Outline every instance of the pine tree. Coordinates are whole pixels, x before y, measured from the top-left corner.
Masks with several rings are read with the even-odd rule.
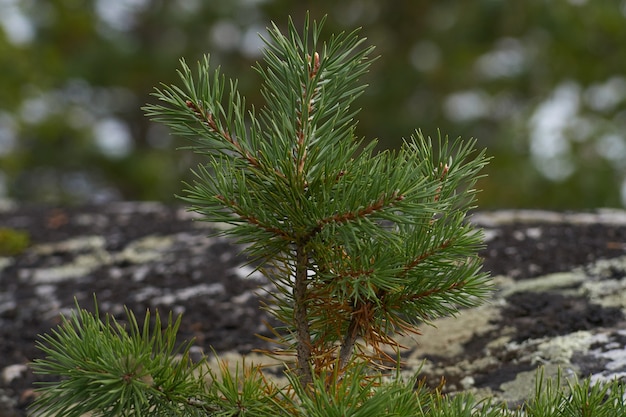
[[[479,303],[488,292],[488,276],[482,272],[477,252],[481,246],[482,234],[465,220],[476,199],[475,181],[488,159],[474,149],[475,141],[439,139],[433,143],[418,131],[397,151],[376,152],[376,141],[367,142],[355,136],[357,110],[351,106],[366,87],[358,81],[367,72],[373,47],[365,47],[357,31],[337,35],[324,42],[319,38],[323,21],[309,28],[308,21],[301,37],[290,20],[286,36],[275,25],[266,41],[264,64],[256,67],[264,82],[261,91],[267,105],[259,110],[247,108],[234,80],[227,83],[218,70],[211,71],[208,55],[198,66],[196,77],[183,60],[180,76],[184,88],[164,86],[154,94],[162,103],[145,107],[151,119],[168,125],[175,134],[193,140],[192,150],[205,156],[207,163],[195,170],[195,181],[186,188],[183,199],[208,222],[225,222],[234,226],[223,232],[249,245],[247,251],[278,290],[274,304],[267,309],[283,324],[281,344],[296,352],[295,370],[305,384],[312,382],[312,375],[333,366],[344,369],[355,355],[374,362],[389,358],[383,346],[399,347],[392,337],[398,332],[414,331],[416,325]]]

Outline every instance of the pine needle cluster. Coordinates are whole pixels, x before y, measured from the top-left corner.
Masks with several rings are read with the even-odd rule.
[[[211,68],[209,55],[199,62],[195,72],[182,60],[180,74],[181,86],[163,85],[153,93],[159,101],[144,108],[149,117],[170,127],[174,134],[191,139],[191,150],[203,156],[206,162],[194,170],[195,180],[186,185],[182,198],[206,221],[230,224],[221,232],[245,244],[247,254],[274,285],[273,302],[265,307],[283,326],[276,329],[277,349],[269,354],[286,354],[288,387],[278,387],[266,380],[260,369],[244,366],[232,375],[223,365],[221,379],[188,360],[188,344],[174,351],[175,331],[180,322],[170,320],[164,334],[149,331],[148,321],[141,330],[129,311],[129,329],[80,310],[57,331],[43,337],[40,347],[49,356],[33,364],[39,373],[64,376],[63,382],[44,386],[37,407],[47,415],[78,415],[89,410],[97,415],[277,415],[330,416],[417,415],[421,416],[500,415],[503,410],[462,395],[448,402],[437,392],[429,392],[415,378],[404,382],[399,373],[386,380],[380,367],[400,368],[397,335],[417,331],[417,326],[481,303],[490,292],[490,281],[477,254],[482,245],[482,234],[467,221],[468,212],[475,206],[475,184],[488,160],[484,151],[475,150],[476,140],[449,140],[440,136],[434,141],[417,131],[396,151],[376,151],[377,142],[357,138],[354,103],[366,86],[358,81],[368,72],[372,50],[355,31],[321,39],[323,21],[310,23],[307,18],[302,35],[290,20],[285,35],[274,25],[269,31],[263,63],[254,68],[263,80],[261,93],[266,103],[261,109],[249,108],[233,82]],[[214,382],[204,385],[207,376]]]

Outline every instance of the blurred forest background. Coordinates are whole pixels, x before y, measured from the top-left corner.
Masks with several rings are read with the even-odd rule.
[[[521,207],[571,209],[626,206],[626,0],[456,0],[328,0],[306,1],[262,0],[0,0],[0,198],[56,204],[70,204],[124,199],[172,201],[197,161],[191,153],[174,150],[187,144],[143,116],[140,107],[153,99],[149,93],[160,83],[176,83],[180,57],[193,64],[207,52],[227,76],[239,79],[240,90],[250,104],[261,105],[258,75],[250,68],[260,57],[262,45],[259,37],[272,20],[284,29],[289,14],[300,27],[308,9],[316,20],[327,14],[326,34],[362,27],[362,33],[380,56],[364,81],[371,85],[357,103],[361,108],[358,135],[381,140],[381,148],[395,148],[417,128],[436,138],[438,129],[451,137],[476,137],[493,159],[481,184],[480,208],[516,208]]]

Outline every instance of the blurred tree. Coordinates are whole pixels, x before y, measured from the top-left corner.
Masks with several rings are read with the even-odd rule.
[[[626,205],[626,49],[626,1],[597,2],[576,0],[509,2],[493,0],[460,1],[433,0],[382,2],[374,0],[316,1],[291,2],[283,0],[177,0],[67,0],[47,3],[34,0],[0,0],[0,194],[21,200],[68,203],[114,199],[172,199],[193,162],[188,155],[171,151],[185,143],[173,142],[165,131],[146,120],[139,109],[157,83],[174,81],[180,56],[192,63],[208,51],[227,75],[239,79],[241,92],[257,107],[262,102],[256,90],[259,78],[250,68],[259,56],[261,43],[257,37],[272,20],[283,27],[289,14],[299,24],[308,9],[315,19],[328,13],[327,34],[360,26],[381,57],[367,78],[371,86],[358,102],[363,107],[359,135],[379,138],[385,147],[395,147],[416,128],[435,136],[438,129],[451,136],[476,136],[494,157],[479,200],[481,207],[517,207],[576,208]]]

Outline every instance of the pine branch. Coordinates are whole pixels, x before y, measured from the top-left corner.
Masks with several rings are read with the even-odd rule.
[[[266,225],[253,215],[248,214],[233,200],[227,200],[225,196],[220,195],[216,195],[216,198],[221,201],[222,201],[223,205],[227,207],[242,220],[252,225],[270,233],[288,242],[294,242],[294,236],[290,235],[283,230],[272,226]]]
[[[402,277],[406,276],[410,271],[417,267],[420,263],[439,252],[453,245],[452,241],[448,239],[443,242],[436,247],[429,250],[419,255],[413,259],[407,264],[403,266],[403,270],[401,274]]]
[[[348,212],[335,214],[329,217],[318,220],[316,225],[310,233],[310,237],[312,238],[319,233],[324,226],[331,223],[340,224],[363,218],[379,210],[391,208],[395,203],[403,200],[404,196],[399,194],[397,191],[393,191],[389,196],[383,195],[377,200],[371,203],[367,206],[356,211],[350,211]]]
[[[261,163],[246,150],[240,144],[230,133],[221,129],[215,121],[213,115],[209,112],[207,112],[198,105],[190,100],[186,100],[185,103],[188,108],[192,110],[197,119],[204,124],[213,132],[220,136],[225,141],[231,144],[243,159],[244,159],[253,167],[258,169],[261,168]]]

